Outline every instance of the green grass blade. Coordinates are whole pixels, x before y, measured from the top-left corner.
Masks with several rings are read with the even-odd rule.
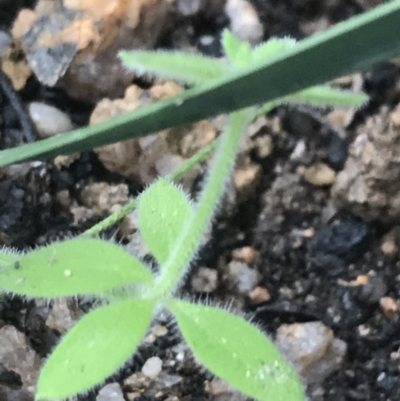
[[[126,139],[145,135],[177,125],[189,123],[256,104],[261,104],[294,93],[311,86],[327,82],[337,77],[365,69],[378,62],[392,58],[400,54],[400,0],[395,0],[333,27],[326,31],[299,42],[291,49],[282,52],[271,58],[228,75],[222,79],[213,80],[190,90],[173,98],[159,102],[97,125],[79,129],[62,135],[17,148],[0,152],[0,167],[13,163],[32,159],[43,158],[80,151]]]

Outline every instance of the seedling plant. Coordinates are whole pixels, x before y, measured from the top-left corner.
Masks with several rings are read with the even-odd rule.
[[[84,316],[61,340],[44,364],[37,385],[36,400],[66,399],[89,390],[120,369],[135,352],[141,343],[153,320],[163,309],[168,311],[197,360],[209,370],[249,397],[264,401],[302,401],[306,399],[304,389],[297,375],[272,342],[258,327],[228,310],[183,299],[179,295],[179,286],[194,259],[217,210],[225,188],[231,177],[235,161],[247,127],[259,116],[284,103],[308,103],[317,106],[359,106],[367,100],[365,94],[353,94],[322,85],[312,87],[266,104],[242,109],[231,114],[225,129],[216,142],[200,152],[181,170],[170,177],[158,179],[143,192],[136,201],[79,237],[54,243],[21,255],[4,248],[0,255],[1,266],[0,283],[3,292],[31,298],[53,299],[63,297],[81,297],[97,299],[96,308]],[[163,79],[174,79],[186,85],[200,85],[246,67],[250,64],[285,52],[298,44],[291,38],[272,39],[255,48],[244,42],[239,41],[226,29],[221,40],[227,57],[221,60],[175,52],[121,52],[120,57],[127,68]],[[139,227],[143,239],[160,267],[155,275],[148,266],[116,244],[97,238],[100,232],[134,208],[138,207]],[[194,200],[172,181],[215,150],[214,159],[198,200]]]

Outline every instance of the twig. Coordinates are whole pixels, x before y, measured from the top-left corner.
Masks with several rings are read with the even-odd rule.
[[[14,88],[11,81],[5,73],[4,73],[0,67],[0,88],[5,95],[8,99],[11,105],[15,111],[19,119],[20,125],[22,129],[26,142],[35,142],[37,139],[37,133],[36,128],[30,117],[28,112],[21,98],[18,93]]]

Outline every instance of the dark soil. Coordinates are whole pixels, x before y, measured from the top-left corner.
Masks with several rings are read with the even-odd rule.
[[[254,153],[250,157],[261,166],[263,173],[256,194],[235,207],[233,213],[222,213],[215,224],[212,238],[201,253],[193,272],[199,266],[218,268],[229,260],[233,249],[246,245],[254,247],[259,253],[257,267],[262,277],[260,284],[270,292],[271,300],[261,305],[254,305],[248,300],[231,293],[222,284],[211,298],[226,301],[235,296],[246,312],[255,313],[256,319],[272,333],[283,323],[321,321],[334,330],[335,335],[347,343],[348,351],[341,369],[326,380],[324,385],[326,401],[397,401],[400,395],[399,360],[394,357],[400,347],[400,321],[386,318],[378,302],[384,295],[400,299],[400,261],[398,255],[389,257],[383,254],[380,247],[383,236],[392,227],[366,222],[344,210],[327,217],[330,203],[330,189],[314,187],[301,180],[296,171],[300,163],[289,158],[299,140],[306,140],[308,162],[325,161],[338,171],[342,168],[347,155],[347,144],[319,125],[309,109],[282,108],[273,112],[280,117],[286,134],[274,137],[274,150],[270,156],[261,159]],[[55,193],[67,188],[75,199],[89,180],[128,184],[132,195],[137,195],[141,188],[137,183],[107,172],[92,152],[86,152],[68,168],[57,169],[50,161],[0,181],[0,244],[25,249],[81,233],[105,216],[99,216],[77,228],[72,226],[72,214],[58,203]],[[295,0],[275,1],[253,0],[265,25],[267,36],[289,34],[298,38],[305,36],[304,25],[323,16],[334,24],[362,11],[359,2],[343,0],[329,1]],[[35,304],[7,298],[0,302],[0,318],[27,334],[36,350],[44,357],[59,335],[46,327]],[[400,94],[388,98],[386,94],[394,82],[400,78],[400,71],[394,64],[385,63],[364,74],[364,88],[372,97],[370,105],[355,116],[352,129],[369,117],[384,103],[391,107]],[[45,100],[69,112],[76,124],[85,125],[93,105],[85,105],[72,101],[61,91],[43,87],[32,77],[21,94],[24,101]],[[188,358],[178,372],[184,379],[172,393],[185,401],[210,398],[204,389],[204,380],[211,378]],[[112,379],[122,380],[139,368],[148,357],[155,355],[166,361],[171,357],[171,348],[180,342],[172,327],[170,333],[139,352],[128,367]],[[6,96],[0,93],[0,126],[2,148],[14,146],[23,141],[18,119]],[[32,1],[0,1],[0,28],[8,29],[19,8],[32,5]],[[191,21],[196,33],[191,40],[204,33],[217,34],[226,22],[222,17],[221,21]],[[344,286],[343,281],[351,282],[358,276],[372,272],[373,277],[367,285],[358,287]],[[15,386],[19,379],[9,372],[0,374],[0,384]],[[307,241],[298,232],[314,227],[317,235]],[[139,401],[157,399],[149,391]],[[190,277],[184,291],[191,292]],[[94,392],[81,399],[94,399]],[[112,227],[108,235],[115,233]]]

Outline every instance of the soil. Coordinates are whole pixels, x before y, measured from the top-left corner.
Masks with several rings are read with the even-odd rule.
[[[333,330],[336,336],[346,342],[348,350],[340,369],[323,382],[325,401],[398,401],[400,393],[399,369],[400,319],[386,317],[379,302],[384,297],[400,298],[400,263],[398,251],[390,254],[382,252],[382,242],[393,226],[375,221],[367,222],[345,210],[332,210],[330,187],[311,186],[299,174],[299,165],[323,162],[340,171],[346,159],[348,143],[333,134],[314,117],[315,109],[281,107],[270,115],[282,124],[283,134],[272,136],[273,150],[269,156],[262,158],[256,150],[250,152],[250,159],[260,166],[262,173],[255,192],[223,210],[214,225],[211,238],[202,250],[184,287],[184,293],[192,295],[191,278],[202,265],[217,270],[220,279],[217,289],[210,294],[199,294],[217,301],[234,301],[235,307],[255,315],[255,319],[272,335],[282,323],[321,321]],[[22,167],[14,175],[0,180],[0,244],[25,249],[81,233],[105,216],[97,215],[78,227],[74,226],[72,213],[59,203],[55,193],[68,188],[73,199],[79,199],[80,192],[90,182],[126,183],[133,197],[142,189],[140,184],[106,170],[93,152],[85,152],[68,167],[57,168],[51,161],[26,170]],[[362,11],[362,2],[343,0],[328,1],[296,0],[275,1],[253,0],[254,4],[266,29],[266,36],[288,34],[300,38],[307,35],[318,23],[336,23]],[[38,305],[15,298],[6,298],[0,302],[0,319],[26,334],[37,352],[44,357],[60,335],[46,327]],[[261,277],[258,285],[268,290],[271,299],[260,304],[234,291],[221,279],[224,268],[232,259],[232,251],[245,246],[253,247],[258,254],[254,265]],[[390,89],[400,78],[400,68],[390,62],[374,67],[362,76],[364,90],[373,98],[368,106],[356,113],[348,131],[351,140],[355,129],[384,105],[391,109],[400,98],[400,94],[391,94]],[[169,374],[177,369],[183,380],[168,393],[158,398],[154,389],[135,399],[141,401],[164,399],[172,394],[185,401],[211,399],[210,393],[205,390],[204,381],[213,378],[187,356],[178,369],[170,367]],[[20,94],[24,101],[46,101],[68,112],[76,125],[85,125],[94,106],[71,100],[63,91],[44,87],[32,76]],[[164,322],[170,331],[151,344],[142,348],[124,370],[108,380],[120,382],[141,369],[143,362],[151,356],[158,356],[164,361],[169,361],[180,341],[166,318]],[[22,140],[18,120],[6,97],[0,93],[1,148],[18,145]],[[33,1],[0,1],[0,28],[8,30],[18,10],[24,6],[32,7]],[[189,20],[195,33],[191,39],[196,46],[197,36],[207,33],[215,36],[227,20],[209,21],[200,19]],[[0,376],[0,384],[18,387],[18,378],[9,374]],[[301,162],[292,155],[301,140],[306,146]],[[364,285],[351,285],[356,279],[369,275],[369,282]],[[173,31],[163,38],[163,45],[172,45]],[[94,399],[98,392],[94,391],[80,399]],[[104,235],[110,237],[115,233],[115,227],[111,227]],[[306,229],[315,230],[315,235],[303,235]]]

